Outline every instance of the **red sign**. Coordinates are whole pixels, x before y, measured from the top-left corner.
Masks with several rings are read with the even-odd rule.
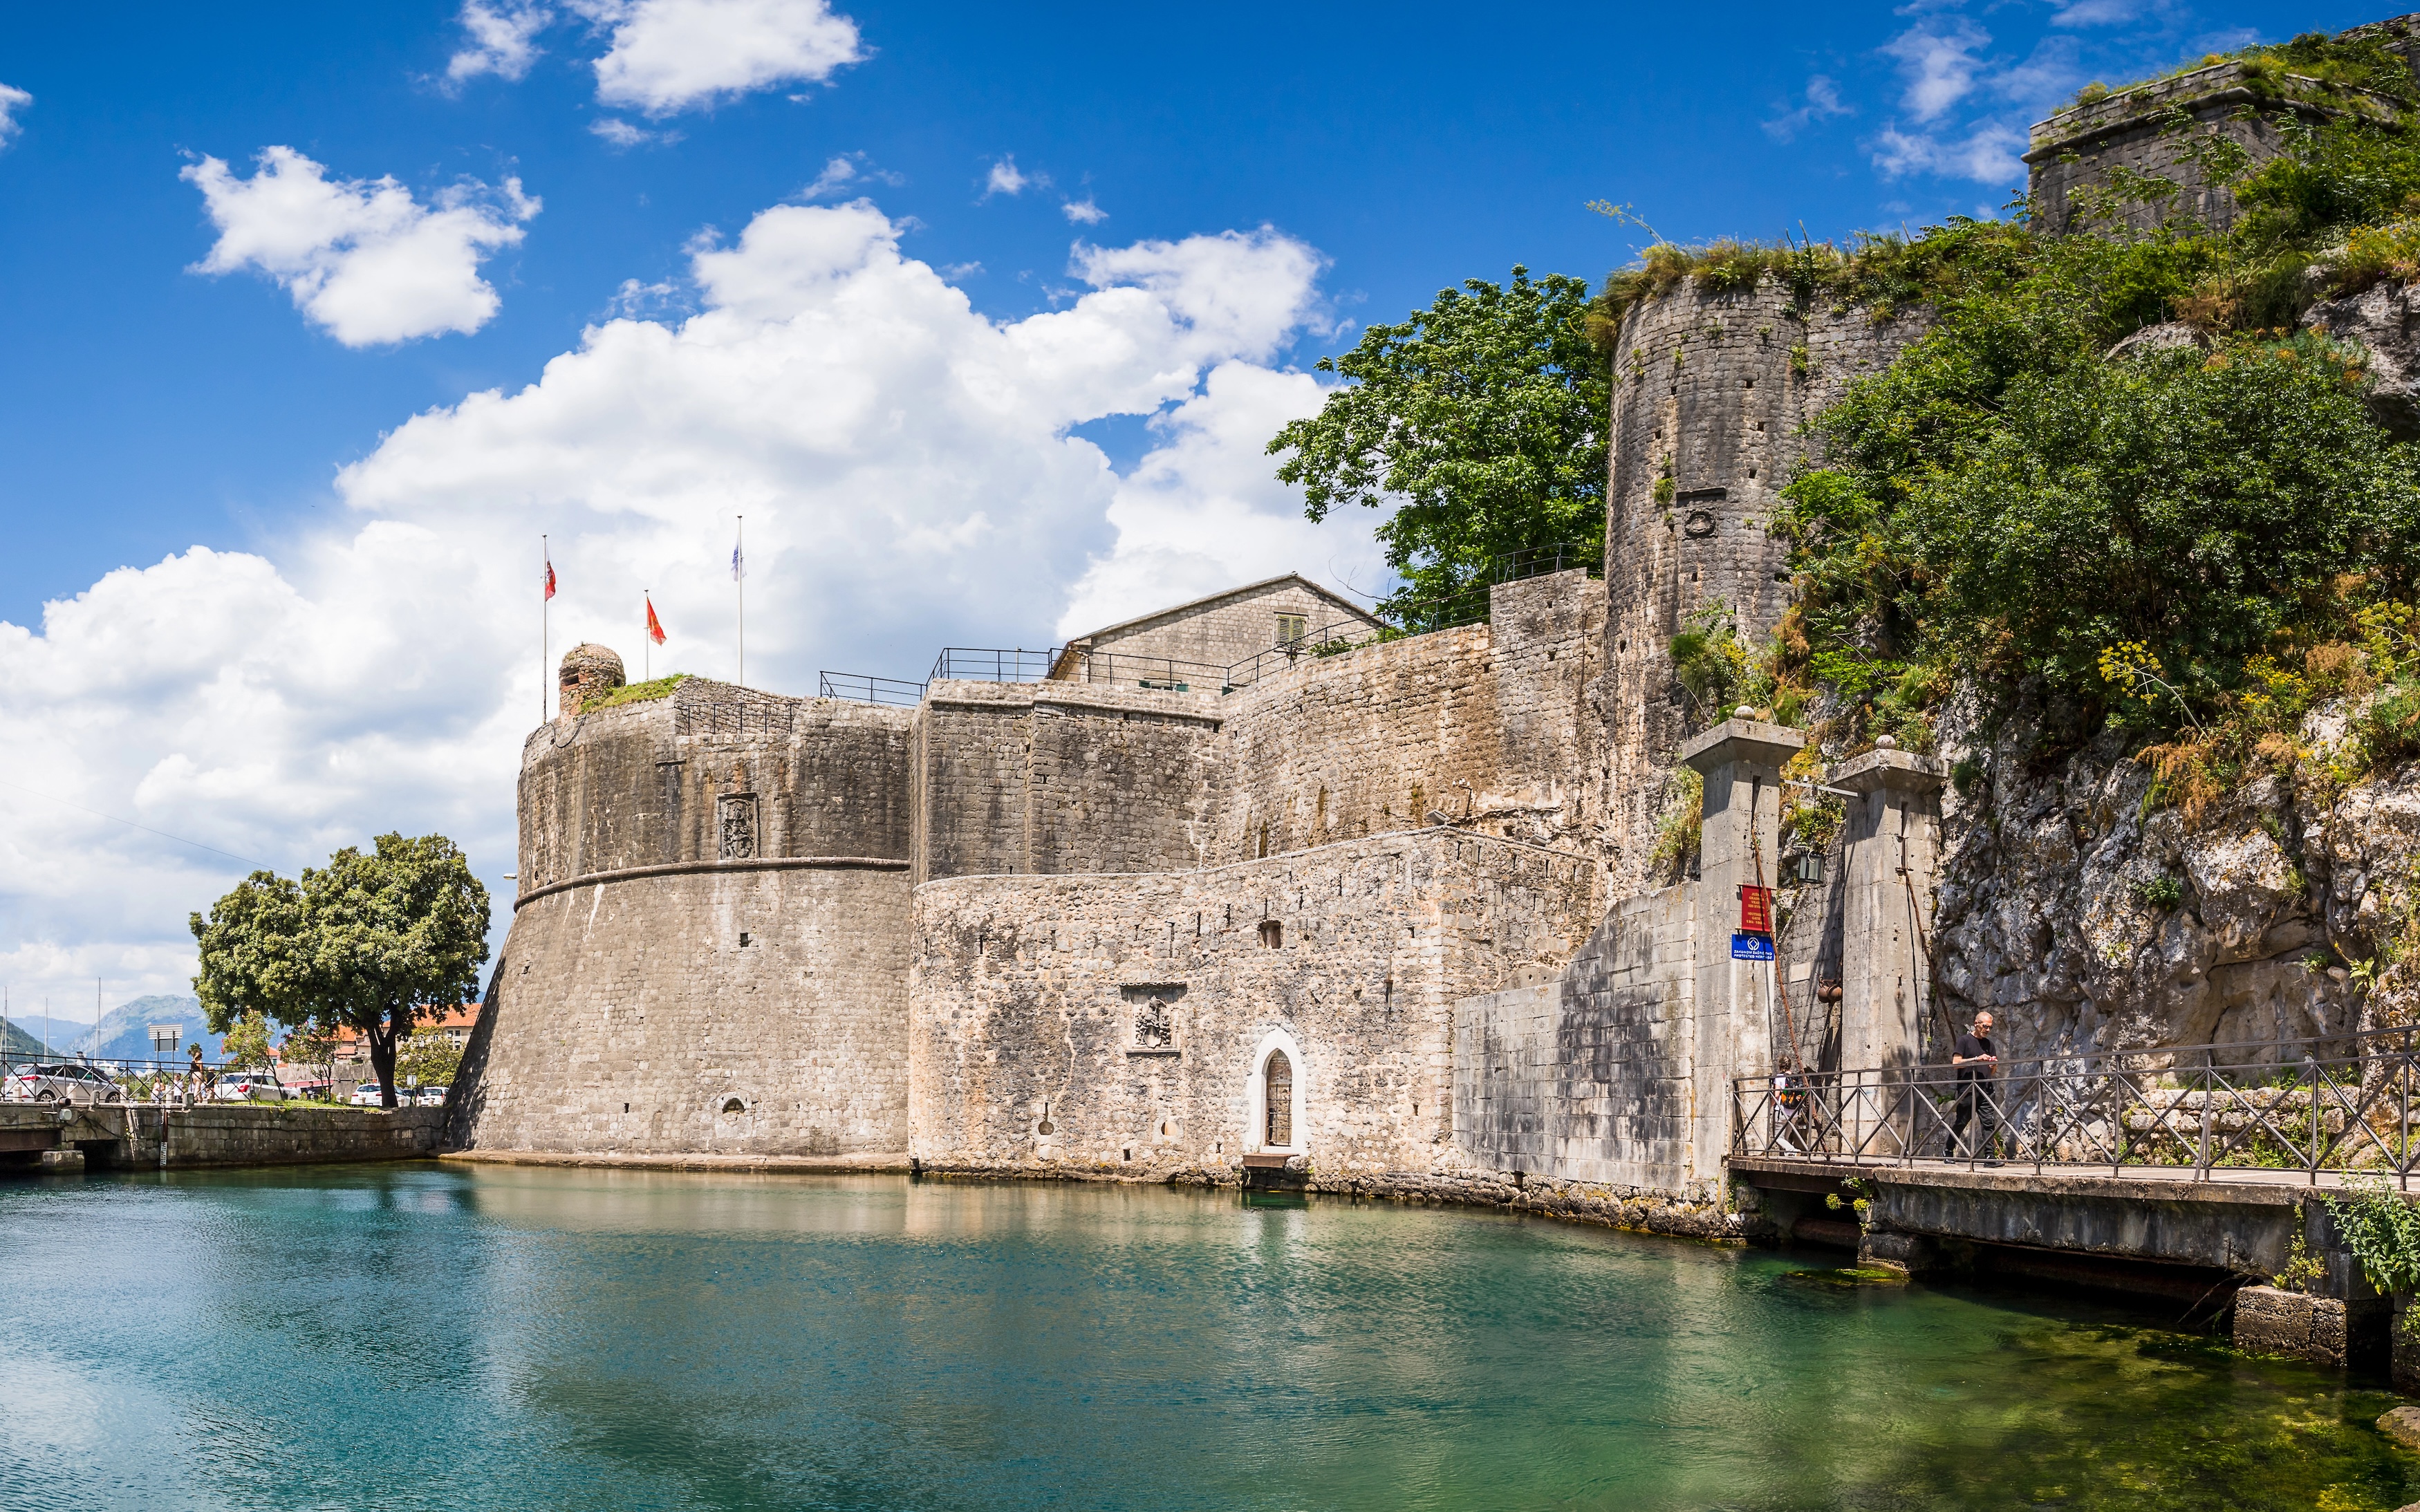
[[[1744,933],[1770,935],[1773,932],[1772,888],[1744,884],[1739,889],[1741,911],[1739,930]]]

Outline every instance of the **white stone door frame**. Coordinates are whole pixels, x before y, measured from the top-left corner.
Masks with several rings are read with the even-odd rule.
[[[1249,1058],[1245,1088],[1246,1122],[1244,1149],[1246,1153],[1307,1154],[1306,1090],[1308,1078],[1306,1061],[1295,1038],[1283,1028],[1273,1028],[1264,1035]],[[1292,1068],[1290,1122],[1293,1143],[1271,1147],[1264,1143],[1267,1127],[1265,1098],[1267,1062],[1273,1052],[1283,1051]]]

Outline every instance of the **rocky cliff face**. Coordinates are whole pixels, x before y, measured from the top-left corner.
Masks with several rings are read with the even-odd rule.
[[[1940,1006],[1961,1023],[1977,1009],[1992,1008],[2015,1051],[2115,1049],[2326,1036],[2401,1019],[2393,971],[2380,993],[2366,994],[2359,971],[2398,934],[2420,850],[2420,764],[2403,764],[2332,792],[2327,784],[2266,775],[2195,818],[2154,798],[2151,765],[2123,754],[2115,736],[2047,764],[2027,759],[2036,731],[2014,723],[1989,739],[1977,733],[1944,743],[1966,782],[1948,797],[1934,937]],[[2345,739],[2345,709],[2315,712],[2303,733],[2321,758]]]
[[[2388,281],[2355,295],[2318,304],[2304,316],[2304,326],[2338,341],[2361,347],[2369,353],[2370,402],[2373,414],[2394,434],[2407,440],[2420,435],[2420,287]]]

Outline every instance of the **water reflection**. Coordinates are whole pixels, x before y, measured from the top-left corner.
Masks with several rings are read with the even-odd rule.
[[[0,1187],[0,1506],[449,1507],[1863,1508],[2401,1506],[2412,1463],[2366,1427],[2389,1398],[2116,1317],[2059,1318],[2027,1298],[1859,1283],[1784,1257],[1730,1252],[1481,1213],[1121,1188],[417,1165],[141,1177]]]

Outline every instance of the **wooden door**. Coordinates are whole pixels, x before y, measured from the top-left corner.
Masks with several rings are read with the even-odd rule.
[[[1293,1145],[1292,1114],[1293,1072],[1289,1059],[1283,1051],[1272,1051],[1266,1062],[1264,1071],[1265,1146],[1281,1148]]]

